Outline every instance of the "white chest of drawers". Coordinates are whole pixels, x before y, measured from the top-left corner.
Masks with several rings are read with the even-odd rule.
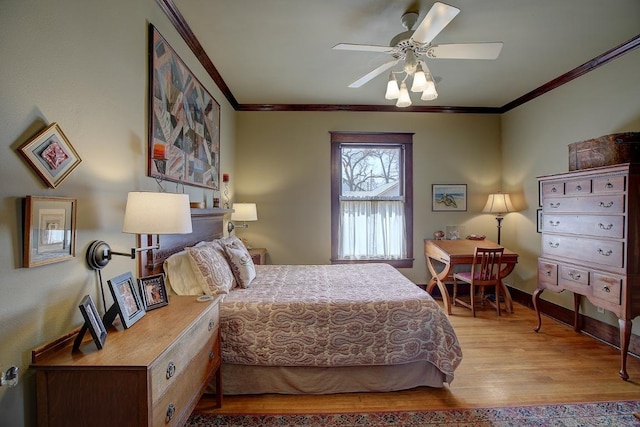
[[[541,293],[546,289],[556,292],[567,290],[574,292],[574,329],[579,330],[578,312],[581,296],[585,296],[593,304],[613,312],[619,318],[621,357],[620,377],[627,381],[626,360],[631,332],[632,319],[640,314],[640,228],[637,223],[640,218],[640,170],[637,165],[623,164],[612,166],[539,177],[539,186],[543,215],[541,256],[538,260],[538,286],[533,295],[533,302],[538,318],[537,332],[542,327],[538,301]]]

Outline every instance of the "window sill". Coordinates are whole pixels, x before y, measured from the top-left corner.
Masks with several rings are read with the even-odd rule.
[[[338,259],[331,259],[331,264],[353,264],[376,263],[383,263],[388,264],[396,268],[413,268],[413,263],[414,259],[412,258],[410,259],[397,259],[393,260],[377,259],[360,259],[356,260]]]

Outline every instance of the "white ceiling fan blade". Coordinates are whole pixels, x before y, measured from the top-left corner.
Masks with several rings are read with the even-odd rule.
[[[348,87],[353,88],[357,88],[363,85],[369,81],[395,65],[400,61],[398,60],[394,60],[383,64],[362,77],[350,84]]]
[[[359,51],[390,53],[394,48],[387,46],[365,45],[357,44],[353,44],[342,43],[335,45],[332,49],[336,50]]]
[[[461,10],[455,7],[436,1],[423,20],[413,34],[411,39],[419,44],[426,44],[431,42],[455,17]]]
[[[429,48],[426,53],[426,56],[430,58],[451,59],[481,59],[492,60],[497,59],[503,46],[503,42],[493,42],[491,43],[478,43],[456,44],[449,44],[435,45]]]

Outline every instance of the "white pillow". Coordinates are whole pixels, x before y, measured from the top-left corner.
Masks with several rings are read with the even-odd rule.
[[[204,293],[208,295],[214,295],[227,294],[232,288],[234,284],[234,278],[226,258],[221,254],[218,245],[206,244],[201,246],[185,248],[186,249],[193,272],[201,286]]]
[[[251,283],[256,277],[256,272],[254,263],[250,255],[244,246],[240,247],[236,245],[228,245],[224,247],[229,265],[237,283],[242,288],[248,288]]]
[[[182,251],[172,255],[163,262],[163,267],[167,280],[169,286],[176,295],[201,295],[203,292],[201,285],[194,273],[186,251]]]

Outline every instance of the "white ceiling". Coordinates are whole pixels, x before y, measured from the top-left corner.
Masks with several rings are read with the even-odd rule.
[[[331,50],[336,43],[387,45],[395,35],[405,30],[400,19],[407,10],[419,10],[418,24],[433,4],[433,0],[256,0],[172,0],[239,104],[394,105],[394,101],[384,100],[388,71],[358,89],[348,88],[349,84],[391,58],[388,54]],[[501,107],[640,34],[640,0],[444,0],[462,11],[434,40],[434,44],[502,41],[504,46],[498,60],[467,60],[435,59],[426,61],[438,82],[439,97],[434,101],[420,101],[416,93],[411,97],[416,106]]]

